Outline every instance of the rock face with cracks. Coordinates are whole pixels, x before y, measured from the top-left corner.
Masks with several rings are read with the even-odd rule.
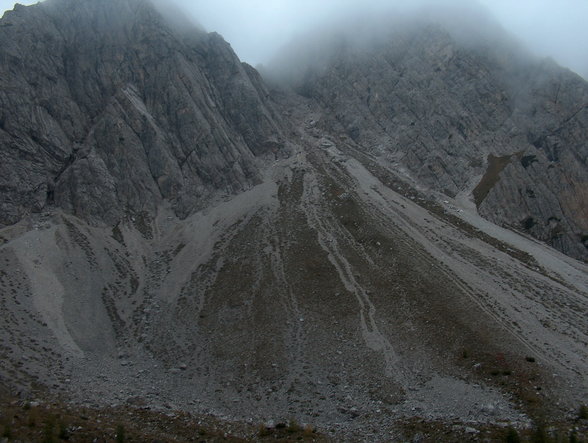
[[[247,189],[261,180],[256,157],[280,150],[282,141],[281,128],[275,119],[275,112],[257,72],[240,62],[228,44],[217,34],[207,34],[194,28],[171,28],[157,11],[146,1],[70,1],[47,1],[33,8],[18,6],[3,17],[0,29],[0,142],[2,147],[0,224],[13,224],[25,215],[55,205],[87,220],[114,224],[126,214],[146,212],[151,215],[163,201],[169,202],[178,216],[183,217],[204,206],[208,198],[217,191],[230,194]]]
[[[541,76],[558,74],[563,82],[553,106],[537,98],[536,120],[513,104],[506,88],[496,93],[494,71],[486,55],[452,47],[450,37],[436,28],[422,30],[402,58],[396,45],[387,46],[388,69],[376,55],[366,55],[365,66],[347,55],[322,74],[306,77],[298,92],[268,89],[255,69],[241,63],[220,36],[170,22],[145,1],[54,1],[9,12],[0,22],[0,131],[2,227],[0,231],[0,378],[26,396],[31,386],[42,385],[72,401],[92,405],[138,405],[211,414],[233,420],[280,421],[295,418],[347,439],[400,439],[402,423],[415,419],[470,429],[506,423],[524,427],[547,416],[562,421],[586,398],[588,281],[586,265],[529,237],[496,225],[521,218],[508,188],[541,173],[554,174],[581,154],[583,109],[567,120],[564,126],[530,147],[519,133],[524,121],[537,128],[581,98],[586,84],[558,67],[543,66],[523,94],[548,82]],[[568,231],[562,228],[561,249],[578,256]],[[417,137],[422,148],[403,151],[405,140]],[[562,202],[560,218],[581,225]],[[446,50],[443,57],[424,50],[434,42]],[[462,194],[467,190],[476,201],[483,219]],[[585,172],[577,167],[567,175],[581,181]],[[548,159],[548,151],[557,141],[559,157]],[[436,169],[433,149],[448,167]],[[511,125],[512,145],[506,145],[506,124]],[[432,60],[440,70],[427,80]],[[482,89],[488,101],[475,102]],[[488,148],[494,135],[498,151]],[[549,197],[559,201],[558,186]]]
[[[579,76],[546,60],[536,60],[513,43],[497,37],[471,36],[468,44],[464,43],[456,29],[448,30],[437,24],[427,22],[403,26],[393,21],[385,28],[394,30],[372,35],[373,42],[357,41],[359,36],[348,36],[344,43],[337,39],[325,39],[312,50],[297,50],[297,44],[268,67],[268,76],[321,104],[325,116],[323,124],[333,133],[346,135],[364,152],[376,157],[378,161],[405,173],[415,184],[453,197],[466,198],[475,203],[480,214],[495,223],[522,231],[578,259],[588,260],[588,162],[588,83]],[[306,40],[300,46],[310,46]]]

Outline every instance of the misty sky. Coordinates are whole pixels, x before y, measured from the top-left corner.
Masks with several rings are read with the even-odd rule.
[[[283,45],[295,36],[318,26],[326,21],[335,19],[339,15],[346,15],[360,8],[380,9],[394,4],[403,5],[411,2],[399,0],[170,0],[179,4],[209,31],[217,31],[230,43],[241,59],[253,65],[265,62]],[[539,55],[551,56],[557,61],[588,78],[588,0],[478,0],[484,4],[503,26]],[[13,7],[14,1],[0,0],[0,12]],[[22,4],[31,4],[37,1],[21,0]],[[432,0],[436,3],[442,4],[450,0]]]

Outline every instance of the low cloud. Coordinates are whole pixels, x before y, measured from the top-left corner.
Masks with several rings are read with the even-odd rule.
[[[409,2],[397,0],[186,0],[168,0],[173,2],[209,31],[218,31],[231,44],[241,59],[251,64],[265,63],[273,57],[276,52],[294,38],[340,20],[344,17],[360,13],[398,11],[419,7],[425,2],[418,0]],[[559,63],[588,78],[588,71],[588,4],[588,0],[461,0],[461,4],[482,4],[504,28],[539,56],[550,56]],[[428,4],[436,8],[454,7],[456,0],[429,0]],[[0,0],[0,11],[13,8],[15,2],[10,0]],[[20,0],[22,4],[34,4],[37,0]]]
[[[241,59],[252,64],[265,63],[282,47],[295,37],[302,35],[314,29],[360,12],[387,12],[391,10],[403,10],[422,6],[423,1],[377,0],[251,0],[246,2],[239,0],[218,0],[212,1],[174,0],[188,11],[207,29],[219,32],[229,41]],[[588,0],[479,0],[504,28],[539,56],[550,56],[559,63],[588,77],[588,26]],[[434,0],[427,3],[437,8],[454,7],[456,0]],[[464,0],[461,4],[475,4],[477,0]]]

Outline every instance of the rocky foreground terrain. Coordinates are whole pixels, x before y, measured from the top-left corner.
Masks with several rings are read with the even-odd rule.
[[[258,439],[274,437],[363,441],[499,440],[511,431],[530,437],[587,438],[583,405],[588,397],[588,268],[585,262],[588,84],[568,71],[525,55],[507,57],[464,42],[438,26],[412,27],[365,52],[335,52],[320,69],[308,62],[302,76],[287,77],[269,66],[268,83],[251,67],[240,62],[223,38],[161,15],[149,2],[138,0],[50,0],[6,13],[0,22],[0,222],[0,374],[8,405],[1,419],[16,427],[14,406],[36,410],[59,399],[54,408],[84,408],[84,416],[109,423],[104,438],[114,438],[116,417],[126,410],[135,417],[129,433],[170,414],[177,429],[156,433],[147,425],[143,439],[190,440],[177,421],[215,420],[193,440],[224,438],[216,423],[224,422],[231,438]],[[75,425],[69,438],[89,439]],[[546,96],[554,81],[560,82],[555,96]],[[77,412],[62,412],[73,423]]]

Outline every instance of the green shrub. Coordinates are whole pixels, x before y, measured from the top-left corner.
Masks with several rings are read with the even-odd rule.
[[[584,405],[581,405],[578,412],[578,418],[581,419],[588,419],[588,406]]]

